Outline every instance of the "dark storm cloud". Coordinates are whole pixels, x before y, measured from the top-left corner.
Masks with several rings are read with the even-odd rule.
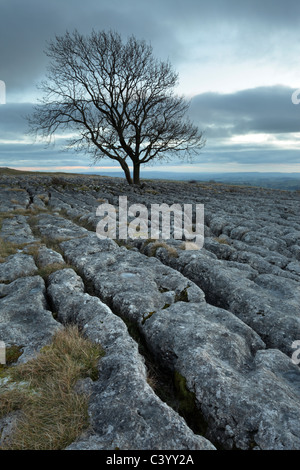
[[[69,166],[74,165],[74,161],[76,161],[72,153],[59,152],[59,148],[53,146],[45,148],[44,144],[18,143],[14,143],[6,144],[0,143],[0,166],[13,167],[35,167],[33,166],[44,168],[60,166]],[[80,159],[82,165],[89,165],[90,163],[88,157],[82,156]]]
[[[31,114],[33,110],[33,103],[8,103],[0,106],[0,140],[13,140],[17,138],[24,138],[28,130],[27,116]]]
[[[214,60],[217,48],[228,42],[232,55],[258,53],[260,48],[271,56],[276,53],[281,43],[287,40],[285,36],[277,36],[285,32],[290,42],[294,37],[294,46],[300,36],[299,31],[300,2],[296,0],[277,1],[271,0],[212,0],[208,2],[203,0],[128,0],[53,0],[0,0],[0,55],[1,59],[0,78],[6,82],[8,93],[27,91],[34,93],[36,83],[44,74],[47,61],[44,51],[46,44],[56,34],[62,34],[67,30],[71,31],[76,28],[83,33],[88,33],[93,29],[114,29],[125,35],[134,34],[151,42],[156,52],[164,58],[168,56],[176,65],[189,58],[189,48],[193,45],[200,47],[200,60]],[[274,35],[281,38],[276,45]],[[263,40],[258,44],[258,37]]]
[[[48,61],[44,51],[49,40],[75,28],[86,35],[93,30],[110,29],[117,30],[125,37],[132,34],[151,42],[155,55],[164,59],[169,58],[174,67],[182,72],[195,73],[194,81],[200,82],[195,94],[202,90],[241,90],[234,93],[203,93],[193,97],[190,115],[201,129],[206,129],[208,142],[198,161],[205,160],[218,163],[235,162],[298,163],[298,150],[284,150],[284,136],[288,137],[292,132],[300,132],[300,107],[292,104],[291,95],[294,90],[286,86],[275,86],[277,69],[284,84],[300,86],[300,72],[298,79],[300,48],[300,0],[150,0],[40,0],[0,0],[0,80],[5,80],[7,92],[7,105],[0,105],[0,166],[71,165],[79,161],[88,164],[88,157],[59,153],[61,140],[56,146],[45,149],[43,145],[26,143],[27,122],[25,118],[31,111],[32,106],[29,102],[38,99],[37,83],[43,78]],[[282,138],[282,149],[270,148],[267,143],[246,145],[238,144],[224,146],[227,137],[263,133],[276,136],[277,142]],[[212,73],[220,74],[220,80],[210,87]],[[227,83],[223,85],[222,69],[223,65],[227,67]],[[245,68],[250,77],[247,85],[242,81]],[[187,77],[185,91],[189,94],[190,76]],[[206,80],[200,74],[205,66]]]
[[[277,27],[289,27],[293,25],[298,27],[299,23],[300,3],[296,0],[287,0],[283,1],[269,0],[212,0],[208,1],[196,0],[187,0],[183,1],[173,0],[152,0],[151,5],[160,5],[163,13],[171,18],[176,18],[177,21],[181,19],[182,21],[187,20],[191,22],[202,19],[202,25],[205,26],[205,21],[216,21],[216,20],[228,22],[240,21],[244,19],[247,22],[253,20],[267,24],[271,24]]]
[[[281,86],[272,86],[270,87],[260,87],[226,94],[216,93],[205,93],[195,96],[191,101],[189,113],[194,122],[202,128],[210,128],[210,134],[216,136],[227,136],[254,133],[268,133],[272,134],[300,132],[300,105],[293,104],[291,99],[294,89]],[[27,116],[33,111],[33,103],[10,103],[0,106],[0,139],[7,139],[26,134],[28,130]]]
[[[147,10],[153,11],[145,1],[142,8],[143,2],[129,2],[106,0],[87,0],[83,2],[78,0],[65,1],[53,0],[49,1],[41,0],[13,0],[7,1],[1,0],[0,5],[0,55],[1,59],[0,78],[5,81],[7,88],[7,93],[18,91],[20,93],[28,91],[33,92],[37,83],[43,76],[48,60],[44,53],[47,46],[47,42],[57,35],[65,34],[66,30],[72,31],[76,29],[84,33],[89,33],[93,29],[114,29],[127,36],[134,33],[141,37],[158,42],[167,34],[170,40],[170,32],[166,28],[161,31],[154,15],[146,14]]]
[[[209,136],[214,137],[229,137],[235,135],[255,133],[277,134],[278,133],[295,133],[300,132],[300,105],[293,104],[291,99],[292,95],[295,90],[288,87],[278,86],[273,86],[269,87],[260,87],[229,94],[209,93],[204,93],[197,96],[192,99],[190,109],[190,116],[197,122],[201,128],[206,128]]]
[[[51,37],[53,33],[53,26],[61,25],[61,16],[49,7],[50,2],[38,2],[31,0],[24,1],[16,0],[8,2],[1,1],[0,37],[1,77],[6,83],[8,93],[16,89],[21,92],[29,89],[33,87],[33,83],[42,73],[47,59],[43,56],[44,40]]]

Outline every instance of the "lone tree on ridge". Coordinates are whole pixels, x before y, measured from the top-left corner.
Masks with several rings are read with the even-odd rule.
[[[84,36],[76,30],[71,34],[67,32],[64,36],[57,36],[48,45],[46,55],[51,59],[46,80],[41,83],[40,88],[44,93],[40,104],[36,105],[33,113],[29,118],[30,131],[49,140],[59,131],[67,131],[71,136],[66,147],[91,154],[94,161],[107,157],[118,162],[123,170],[129,184],[140,184],[140,166],[154,159],[168,159],[176,153],[179,157],[190,156],[205,145],[203,133],[185,117],[189,104],[185,99],[174,94],[174,89],[178,81],[178,74],[174,72],[169,62],[163,62],[154,58],[152,47],[142,40],[137,40],[133,35],[124,43],[119,34],[111,31],[92,32],[89,36]],[[133,166],[133,176],[129,167]]]

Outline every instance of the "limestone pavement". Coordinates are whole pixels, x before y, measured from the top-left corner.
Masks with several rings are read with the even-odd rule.
[[[122,179],[91,176],[2,176],[0,180],[1,223],[0,304],[0,338],[7,346],[15,344],[23,351],[17,362],[25,362],[51,341],[54,332],[70,323],[78,324],[85,335],[102,345],[106,354],[99,362],[99,379],[85,382],[90,394],[90,426],[68,449],[260,449],[265,450],[300,449],[300,368],[293,358],[294,345],[300,338],[300,248],[299,193],[206,183],[147,181],[138,187],[129,187]],[[142,204],[150,208],[151,204],[204,204],[204,247],[199,250],[188,249],[185,240],[171,239],[158,242],[149,238],[133,238],[125,240],[99,239],[96,233],[97,221],[96,208],[103,203],[118,204],[118,198],[125,195],[130,204]],[[163,384],[150,383],[149,375],[152,365],[162,378],[174,382],[174,390],[184,395],[192,413],[164,398],[159,389]],[[5,419],[0,428],[4,433]]]

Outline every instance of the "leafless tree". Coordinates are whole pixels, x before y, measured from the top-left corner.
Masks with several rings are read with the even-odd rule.
[[[175,153],[181,157],[190,156],[204,146],[205,142],[202,132],[185,117],[190,104],[182,97],[175,95],[174,89],[178,81],[178,74],[174,72],[169,62],[160,61],[154,58],[152,46],[132,36],[124,43],[118,33],[110,31],[93,32],[88,36],[84,36],[75,30],[71,35],[68,31],[64,36],[57,36],[48,45],[46,53],[50,60],[46,80],[39,85],[43,92],[43,97],[29,118],[30,131],[50,141],[58,131],[67,131],[71,136],[66,147],[90,153],[95,161],[107,157],[118,162],[123,170],[129,184],[140,184],[140,166],[154,159],[168,159]],[[131,164],[133,168],[133,176],[130,171]]]

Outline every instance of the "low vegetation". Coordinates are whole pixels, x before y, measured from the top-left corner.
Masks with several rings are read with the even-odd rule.
[[[98,378],[98,361],[105,354],[100,346],[83,337],[76,326],[68,326],[57,333],[54,337],[52,344],[42,349],[37,357],[25,363],[9,367],[3,367],[0,371],[0,391],[1,395],[0,410],[0,418],[13,411],[20,411],[13,433],[5,440],[0,449],[5,450],[58,450],[63,449],[76,439],[89,424],[88,413],[88,394],[76,393],[74,386],[79,379],[89,377],[94,380]]]
[[[6,258],[11,255],[16,254],[19,250],[23,249],[26,244],[19,244],[7,241],[0,237],[0,263],[1,263],[5,262]]]
[[[230,245],[229,241],[227,239],[223,238],[221,236],[219,237],[215,237],[214,240],[215,241],[221,244],[223,244]]]
[[[148,256],[155,256],[158,249],[159,248],[164,248],[167,252],[169,256],[177,258],[178,257],[178,253],[176,249],[173,247],[169,246],[166,242],[157,240],[158,241],[154,241],[150,248],[149,253],[148,251]]]

